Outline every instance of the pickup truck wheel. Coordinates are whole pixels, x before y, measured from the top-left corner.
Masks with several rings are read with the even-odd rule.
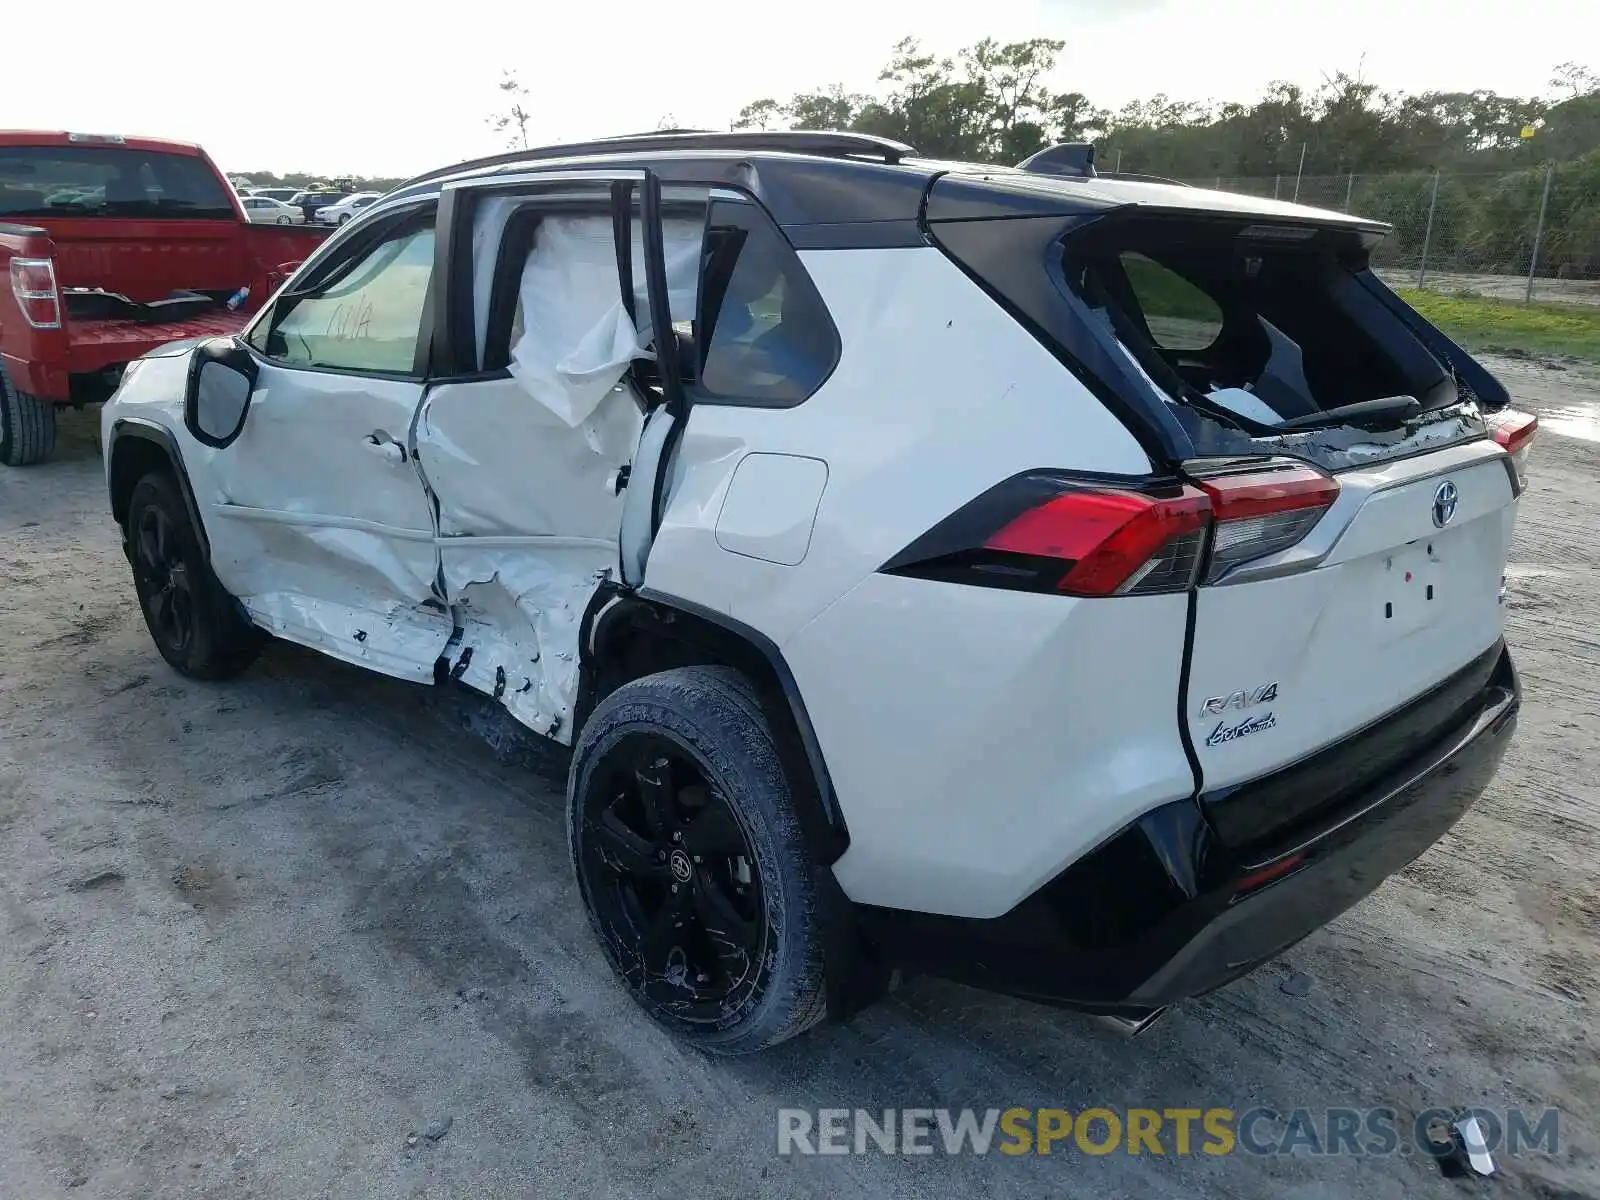
[[[758,1052],[803,1032],[825,1016],[824,961],[819,902],[810,862],[773,736],[749,683],[728,668],[699,666],[669,670],[628,683],[604,699],[587,722],[575,749],[568,788],[569,842],[580,891],[605,954],[640,1006],[663,1028],[707,1051],[725,1055]]]
[[[142,612],[159,653],[178,672],[199,679],[221,680],[240,673],[256,658],[265,636],[248,622],[212,572],[175,481],[166,473],[151,473],[136,483],[130,498],[124,535]]]
[[[14,467],[36,464],[45,460],[53,453],[56,439],[56,405],[24,393],[16,388],[2,366],[0,366],[0,463]]]

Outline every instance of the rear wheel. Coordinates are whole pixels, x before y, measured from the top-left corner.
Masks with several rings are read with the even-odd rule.
[[[0,463],[12,467],[36,464],[45,460],[53,453],[56,439],[56,406],[51,402],[23,393],[16,388],[4,368],[0,365]]]
[[[163,658],[180,673],[202,679],[225,679],[241,672],[256,658],[265,636],[248,622],[212,572],[175,481],[166,473],[151,473],[137,482],[130,498],[124,535],[140,604],[149,632]]]
[[[825,1015],[822,935],[812,870],[774,740],[752,690],[740,674],[722,667],[686,667],[652,675],[625,685],[602,702],[584,728],[574,755],[569,787],[569,837],[575,870],[588,914],[611,964],[646,1013],[667,1030],[709,1051],[729,1055],[757,1052],[801,1033]]]

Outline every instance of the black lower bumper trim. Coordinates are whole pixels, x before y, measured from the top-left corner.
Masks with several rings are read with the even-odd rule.
[[[897,966],[1037,1000],[1106,1013],[1142,1013],[1213,990],[1254,968],[1342,913],[1436,842],[1480,795],[1494,773],[1515,727],[1521,692],[1509,655],[1502,644],[1450,726],[1355,794],[1339,788],[1332,804],[1319,805],[1314,823],[1298,822],[1280,836],[1241,847],[1222,840],[1195,799],[1174,802],[1145,815],[1001,917],[982,920],[868,907],[857,910],[864,936],[885,959]]]

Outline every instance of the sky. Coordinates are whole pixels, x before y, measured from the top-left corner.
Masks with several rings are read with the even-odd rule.
[[[1003,41],[1046,35],[1067,42],[1052,84],[1111,108],[1156,94],[1195,100],[1252,100],[1274,79],[1314,86],[1334,71],[1358,72],[1389,91],[1490,89],[1519,96],[1545,93],[1555,64],[1588,52],[1588,66],[1600,69],[1600,2],[1584,0],[1346,0],[1333,4],[1270,0],[814,0],[675,3],[454,0],[446,5],[338,2],[204,6],[80,0],[62,9],[41,2],[11,5],[4,22],[9,54],[0,78],[0,118],[10,127],[140,134],[200,142],[226,172],[261,170],[390,176],[409,174],[505,148],[485,118],[502,105],[496,84],[508,68],[528,87],[535,144],[654,129],[665,120],[682,127],[723,128],[745,102],[841,83],[850,91],[875,91],[877,74],[898,39],[915,35],[928,48],[950,54],[987,36]]]

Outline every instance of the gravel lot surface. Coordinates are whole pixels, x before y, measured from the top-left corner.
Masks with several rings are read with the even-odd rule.
[[[613,981],[590,935],[567,867],[559,771],[502,762],[430,693],[276,645],[237,683],[198,685],[170,672],[147,639],[108,517],[93,413],[66,420],[57,462],[0,476],[0,1197],[55,1197],[868,1197],[1001,1195],[1286,1198],[1600,1195],[1600,442],[1547,431],[1536,448],[1510,583],[1510,636],[1527,688],[1521,731],[1494,786],[1449,837],[1363,905],[1268,967],[1128,1041],[1089,1019],[919,979],[847,1026],[824,1028],[758,1060],[712,1061],[654,1031]],[[1136,1156],[778,1158],[778,1107],[1095,1106],[1395,1107],[1402,1115],[1453,1104],[1562,1111],[1560,1152],[1504,1160],[1492,1181],[1452,1182],[1425,1158]],[[1524,404],[1554,412],[1600,414],[1600,372],[1495,362]]]

